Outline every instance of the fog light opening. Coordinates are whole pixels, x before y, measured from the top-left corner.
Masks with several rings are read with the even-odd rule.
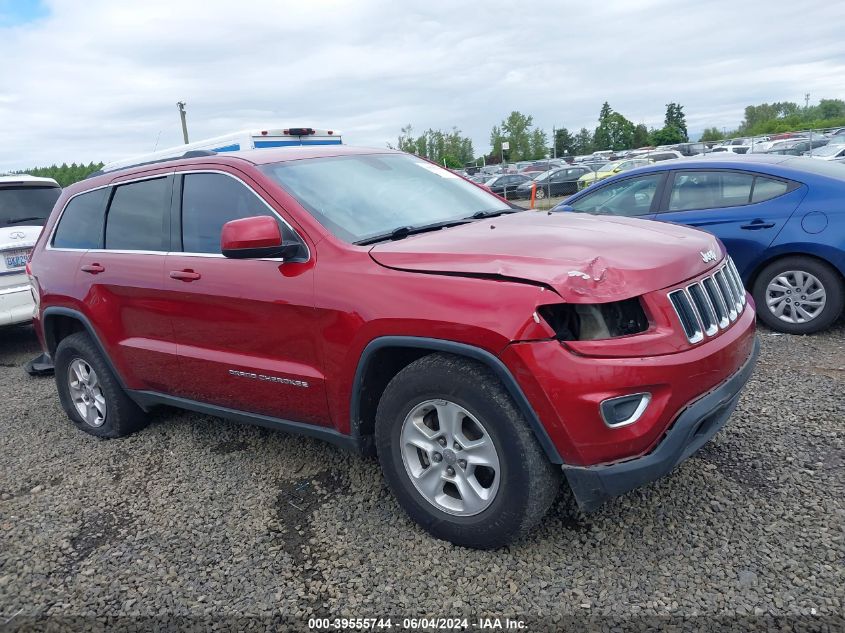
[[[605,424],[610,428],[618,428],[627,426],[635,423],[640,419],[650,403],[652,397],[650,393],[645,392],[606,399],[600,403],[600,409],[601,415]]]

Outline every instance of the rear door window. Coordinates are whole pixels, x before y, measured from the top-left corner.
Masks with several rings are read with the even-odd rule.
[[[169,224],[171,190],[171,178],[163,177],[116,186],[114,191],[107,215],[105,237],[105,248],[111,250],[160,251],[168,250],[166,245],[169,240],[169,230],[167,231],[168,239],[164,239]]]
[[[754,178],[752,174],[730,171],[685,171],[676,172],[669,198],[668,211],[677,211],[730,207],[749,204]]]
[[[62,215],[52,241],[52,246],[56,248],[85,249],[97,249],[102,247],[105,200],[107,189],[103,188],[75,196],[67,204]]]

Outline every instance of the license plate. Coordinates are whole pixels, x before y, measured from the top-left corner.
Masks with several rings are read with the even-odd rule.
[[[5,255],[5,263],[7,269],[12,269],[21,268],[26,265],[30,250],[25,250],[23,251],[14,251]]]

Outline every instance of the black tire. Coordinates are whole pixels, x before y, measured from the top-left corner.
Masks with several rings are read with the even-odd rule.
[[[792,334],[811,334],[827,328],[835,322],[842,313],[845,299],[845,291],[842,278],[831,266],[812,257],[800,256],[789,256],[775,261],[764,267],[757,276],[752,291],[757,308],[757,316],[763,323],[777,331]],[[813,275],[823,287],[826,295],[826,302],[820,313],[812,319],[803,323],[789,323],[778,318],[766,304],[766,291],[770,282],[787,271],[801,271]]]
[[[543,187],[537,187],[536,190],[535,195],[535,199],[540,200],[545,198],[546,196],[546,192]]]
[[[61,404],[71,421],[82,431],[101,438],[114,438],[128,435],[145,427],[148,422],[145,414],[141,408],[128,397],[97,346],[86,333],[77,333],[67,337],[60,342],[55,353],[55,376]],[[83,361],[95,372],[100,391],[105,401],[105,410],[102,425],[94,426],[86,421],[77,409],[72,397],[69,377],[71,364],[77,360]]]
[[[379,459],[387,483],[409,516],[435,537],[461,546],[484,549],[501,547],[524,535],[541,520],[554,500],[560,486],[561,472],[547,457],[538,444],[530,428],[506,391],[490,370],[480,363],[449,354],[431,354],[410,364],[393,378],[382,396],[377,410],[375,436]],[[463,408],[482,423],[498,454],[500,469],[498,489],[488,507],[474,516],[456,516],[439,509],[416,489],[403,462],[400,437],[404,420],[420,403],[443,398]]]

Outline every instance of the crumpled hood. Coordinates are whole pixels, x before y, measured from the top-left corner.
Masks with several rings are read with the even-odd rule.
[[[705,232],[673,224],[619,217],[599,217],[578,213],[551,213],[526,211],[374,245],[370,252],[372,258],[383,266],[407,271],[516,279],[550,286],[570,303],[584,303],[620,300],[674,285],[703,273],[717,265],[725,255],[717,238]]]

